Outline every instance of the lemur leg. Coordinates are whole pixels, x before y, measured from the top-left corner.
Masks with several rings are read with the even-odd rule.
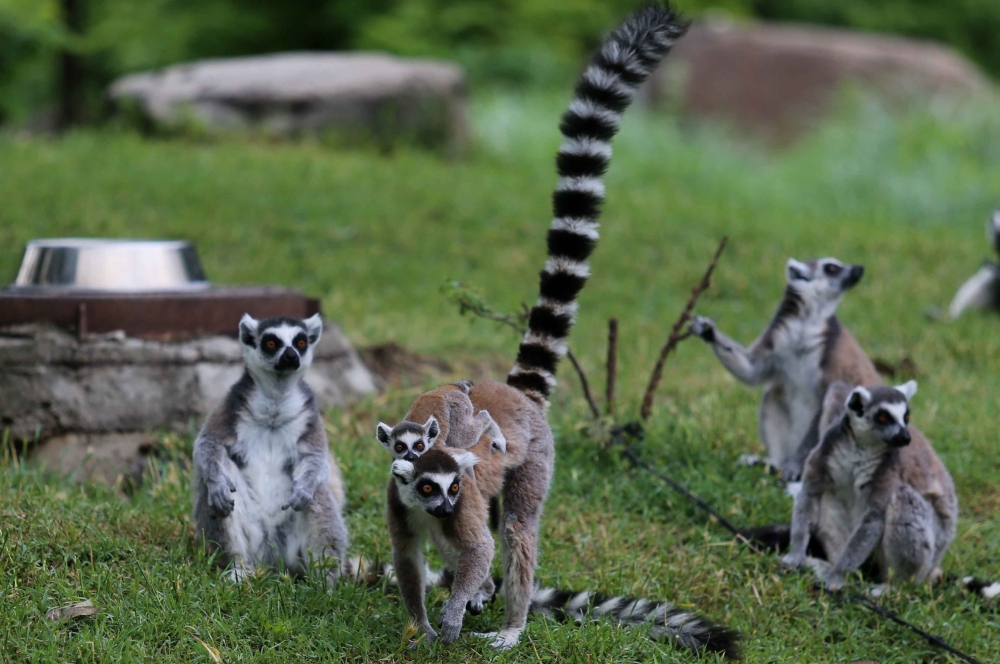
[[[936,541],[937,519],[931,504],[909,485],[901,485],[890,500],[886,514],[885,531],[882,543],[882,554],[892,580],[907,580],[912,578],[916,583],[921,583],[928,579],[937,567],[938,563]]]
[[[766,355],[755,346],[747,349],[717,329],[713,320],[700,316],[695,316],[690,326],[691,332],[700,337],[709,344],[720,362],[735,378],[748,385],[758,385],[767,378]]]
[[[523,465],[512,471],[504,489],[501,541],[503,576],[503,593],[505,597],[505,614],[503,627],[491,644],[494,647],[505,649],[516,645],[525,626],[534,586],[534,573],[536,565],[541,513],[553,471],[553,451],[551,446],[539,449],[536,457],[527,459]]]
[[[427,616],[424,597],[425,591],[424,573],[425,567],[421,551],[421,541],[414,539],[409,543],[404,551],[394,544],[393,563],[402,599],[409,615],[418,628],[425,632],[428,642],[433,642],[437,637],[437,633],[430,624]]]
[[[759,419],[759,437],[767,450],[768,456],[766,463],[769,468],[775,470],[780,470],[785,460],[788,441],[792,428],[791,414],[787,406],[783,389],[777,386],[773,386],[766,389],[762,397]]]
[[[466,608],[488,578],[495,547],[494,541],[485,528],[485,536],[479,544],[466,548],[459,558],[451,589],[451,595],[444,605],[440,614],[441,636],[445,643],[453,643],[460,634]]]
[[[342,516],[340,507],[328,485],[324,484],[318,488],[312,500],[306,509],[304,517],[309,536],[300,555],[305,563],[317,562],[327,566],[326,582],[329,588],[335,585],[342,570],[348,544],[348,533]]]

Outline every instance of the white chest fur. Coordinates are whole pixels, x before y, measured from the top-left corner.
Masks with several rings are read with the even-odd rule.
[[[298,442],[305,430],[310,413],[305,407],[306,401],[304,396],[297,388],[275,398],[255,390],[249,397],[246,408],[241,415],[236,427],[237,437],[234,453],[245,461],[240,473],[248,489],[248,499],[253,501],[262,517],[278,517],[282,512],[281,507],[288,499],[291,493],[291,471],[298,458]]]
[[[882,460],[882,452],[857,445],[853,439],[848,438],[840,442],[831,452],[827,460],[827,471],[832,483],[822,497],[818,527],[831,560],[839,557],[850,537],[863,520],[867,509],[867,502],[864,494]]]

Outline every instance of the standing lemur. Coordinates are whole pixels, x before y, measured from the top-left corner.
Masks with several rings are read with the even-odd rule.
[[[782,562],[795,568],[806,564],[806,550],[811,537],[818,539],[831,566],[821,575],[825,586],[837,590],[844,584],[845,575],[858,569],[873,554],[881,578],[933,583],[941,577],[940,561],[955,535],[958,505],[952,479],[923,434],[910,424],[909,403],[917,389],[915,380],[896,387],[854,387],[838,382],[830,386],[823,408],[824,437],[806,460],[802,489],[795,498],[791,529],[791,549]]]
[[[393,559],[403,601],[410,615],[430,640],[438,636],[428,620],[424,600],[422,544],[430,538],[453,573],[452,593],[440,613],[441,639],[450,643],[459,636],[466,607],[487,582],[495,545],[487,524],[488,500],[502,491],[503,507],[500,529],[505,618],[491,645],[509,648],[519,641],[533,597],[541,513],[553,471],[553,439],[546,417],[549,396],[555,384],[555,372],[575,316],[578,295],[590,274],[586,261],[598,241],[598,213],[605,194],[602,178],[611,157],[610,141],[617,132],[621,116],[642,83],[687,27],[668,6],[652,3],[634,12],[605,42],[577,85],[575,97],[562,119],[563,142],[556,161],[559,179],[553,198],[554,218],[548,234],[549,258],[540,277],[540,297],[529,315],[528,328],[506,384],[489,381],[473,385],[468,395],[475,409],[488,411],[506,440],[506,453],[482,456],[438,445],[411,460],[396,459],[387,491],[387,517],[393,548]],[[686,612],[648,615],[649,604],[631,607],[633,615],[652,618],[682,645],[736,652],[732,635]],[[448,419],[444,412],[432,412],[438,422]],[[594,611],[626,608],[615,604]],[[713,629],[723,633],[716,642],[712,639]],[[585,601],[569,608],[578,612]]]
[[[304,320],[288,318],[270,318],[258,321],[245,314],[239,325],[239,338],[244,350],[245,372],[203,426],[194,444],[194,518],[199,534],[221,553],[220,563],[231,566],[231,579],[240,580],[260,566],[282,566],[293,573],[302,573],[309,561],[330,557],[343,560],[348,537],[341,513],[344,497],[340,473],[329,451],[325,429],[312,392],[302,377],[312,361],[313,350],[323,331],[319,314]],[[328,583],[337,580],[340,563],[329,566]]]
[[[861,280],[863,266],[845,264],[833,258],[824,258],[803,263],[790,258],[786,267],[787,284],[784,296],[771,323],[748,350],[718,330],[713,320],[700,316],[694,317],[690,330],[709,343],[721,363],[737,379],[750,386],[765,384],[759,415],[759,435],[767,449],[769,465],[780,470],[786,480],[798,479],[805,459],[819,439],[819,419],[823,398],[829,384],[837,380],[852,384],[873,385],[881,382],[880,376],[853,336],[834,314],[845,293]]]

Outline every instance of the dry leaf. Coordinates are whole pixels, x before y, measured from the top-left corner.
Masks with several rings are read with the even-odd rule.
[[[79,617],[93,615],[99,613],[99,609],[94,606],[91,600],[85,600],[85,601],[48,611],[46,615],[47,619],[53,621],[59,621]]]
[[[192,637],[198,641],[205,649],[208,653],[212,660],[217,664],[222,664],[222,659],[219,650],[205,642],[197,636],[192,634]]]

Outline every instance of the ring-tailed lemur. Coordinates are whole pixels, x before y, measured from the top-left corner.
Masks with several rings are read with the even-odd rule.
[[[949,307],[949,313],[952,318],[958,318],[965,310],[974,308],[1000,310],[1000,264],[987,260],[983,264],[978,272],[968,279],[956,293]],[[993,213],[990,221],[987,225],[987,233],[989,241],[996,252],[1000,255],[1000,208]]]
[[[469,396],[475,409],[486,410],[498,424],[508,445],[505,455],[490,455],[474,468],[475,491],[465,491],[463,500],[474,500],[478,508],[463,512],[461,528],[426,518],[408,520],[403,509],[396,480],[389,482],[389,517],[396,571],[406,608],[431,639],[435,636],[424,609],[420,540],[433,538],[446,559],[457,555],[453,593],[442,611],[442,639],[450,642],[459,636],[466,603],[482,586],[492,555],[492,541],[486,521],[486,500],[503,491],[503,513],[500,530],[505,607],[504,623],[491,645],[506,648],[518,643],[533,596],[541,513],[553,472],[553,439],[546,417],[549,396],[555,384],[556,365],[566,352],[566,339],[574,321],[577,297],[589,275],[587,259],[598,241],[598,214],[604,195],[603,174],[609,164],[612,138],[617,132],[621,116],[641,84],[687,28],[669,6],[652,3],[637,10],[609,36],[576,86],[575,95],[559,126],[565,138],[557,156],[558,184],[553,196],[554,219],[548,233],[548,260],[540,277],[540,297],[529,314],[528,329],[506,383],[482,382],[472,387]],[[447,448],[435,448],[411,462],[396,461],[393,468],[406,479],[408,464],[416,471],[449,454]],[[453,535],[446,543],[436,533],[447,527]],[[447,495],[450,485],[439,489]]]
[[[910,425],[909,402],[918,387],[913,380],[899,386],[852,387],[841,382],[831,385],[825,399],[823,421],[828,424],[821,442],[807,458],[802,489],[795,498],[791,529],[791,551],[781,560],[791,568],[806,565],[806,549],[811,537],[818,539],[831,565],[820,574],[826,587],[836,590],[844,585],[846,575],[856,570],[873,555],[881,579],[935,583],[941,576],[940,562],[955,535],[958,506],[952,478],[922,433]]]
[[[799,477],[805,458],[818,441],[820,432],[818,425],[823,398],[829,384],[837,380],[857,384],[868,385],[881,383],[879,374],[855,339],[834,314],[845,293],[859,282],[863,274],[862,266],[845,264],[833,258],[824,258],[803,263],[790,258],[786,267],[787,284],[784,296],[771,322],[760,337],[747,349],[719,331],[713,320],[700,316],[694,318],[689,330],[710,344],[720,362],[735,378],[750,386],[765,385],[760,407],[759,434],[768,452],[768,464],[781,470],[784,480],[794,480]]]
[[[411,461],[431,448],[440,439],[444,445],[460,449],[470,448],[479,443],[484,435],[489,437],[483,440],[483,444],[501,453],[506,452],[506,442],[499,427],[487,411],[481,410],[476,414],[468,394],[473,386],[472,381],[462,381],[434,389],[419,396],[401,422],[392,428],[380,421],[376,428],[376,439],[397,459]]]
[[[344,496],[341,476],[329,450],[324,424],[311,391],[302,378],[313,357],[313,350],[322,333],[322,322],[318,315],[307,319],[271,318],[258,321],[245,314],[239,325],[239,338],[243,347],[246,369],[241,379],[231,388],[223,404],[209,416],[194,444],[194,521],[201,537],[221,551],[220,563],[232,566],[230,578],[238,581],[260,566],[281,566],[294,573],[302,573],[309,560],[331,557],[343,560],[348,538],[341,512]],[[333,565],[327,577],[330,584],[337,580],[339,565]]]
[[[476,483],[478,472],[470,474],[469,468],[477,469],[479,460],[473,452],[435,448],[412,461],[398,460],[393,463],[387,503],[388,522],[395,552],[406,551],[410,554],[397,556],[395,569],[400,591],[408,610],[431,640],[437,636],[429,622],[424,604],[424,591],[429,584],[420,551],[425,538],[433,541],[445,562],[446,573],[439,584],[452,589],[441,613],[442,639],[449,642],[457,638],[467,605],[475,614],[482,610],[482,604],[500,590],[505,581],[494,582],[489,573],[494,551],[494,541],[485,525],[486,504],[482,490]],[[574,592],[532,588],[528,596],[528,610],[559,620],[581,622],[586,619],[606,619],[630,626],[649,625],[651,636],[697,651],[718,652],[731,659],[739,658],[739,639],[738,634],[690,612],[666,603],[620,597],[606,597],[590,592]]]

